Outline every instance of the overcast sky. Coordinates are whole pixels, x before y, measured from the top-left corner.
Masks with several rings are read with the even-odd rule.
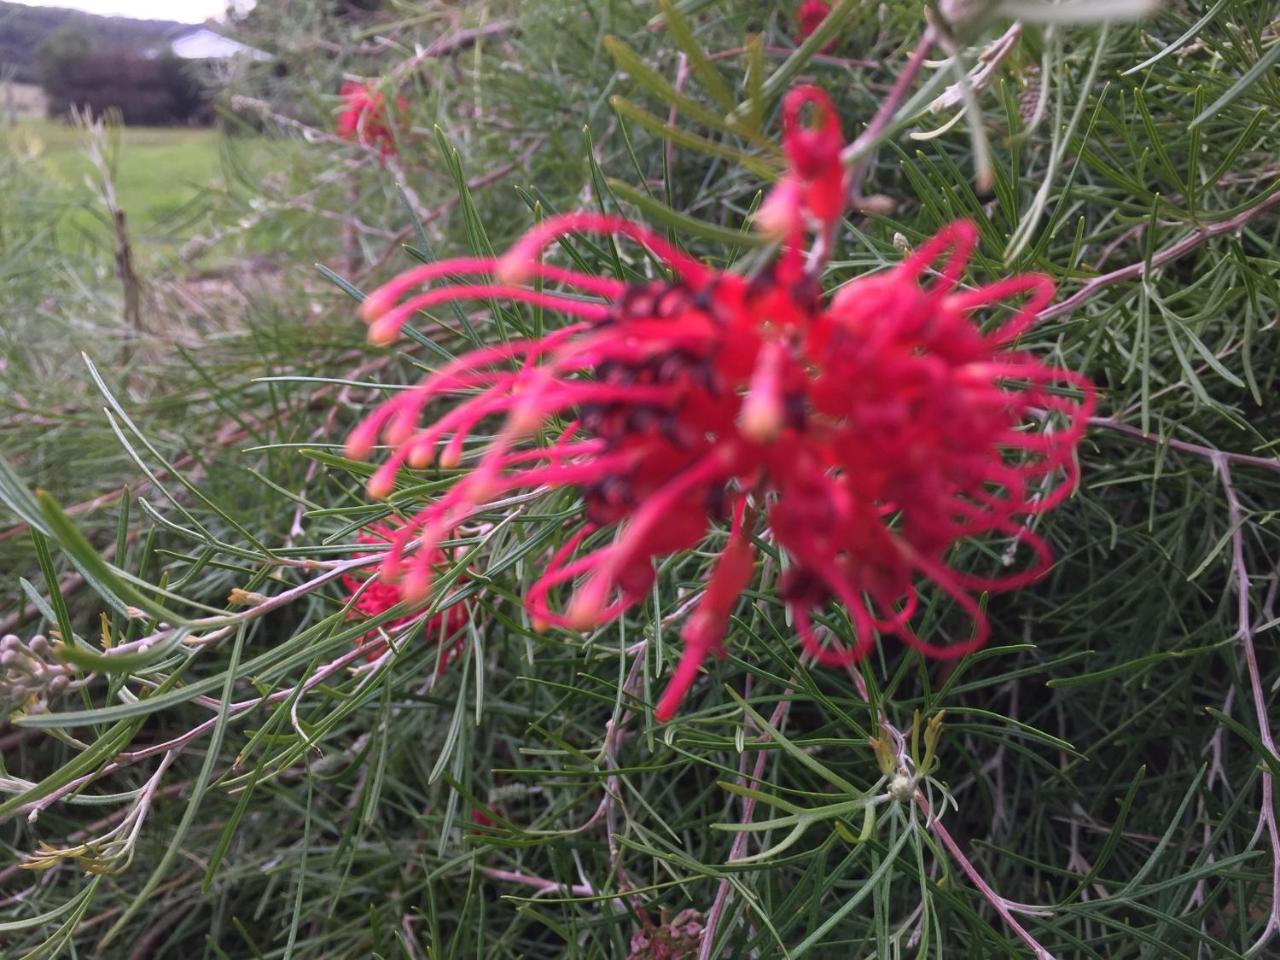
[[[223,19],[229,0],[16,0],[30,5],[72,8],[96,14],[124,16],[141,19],[158,19],[197,23],[211,17]],[[239,6],[248,6],[241,0]]]

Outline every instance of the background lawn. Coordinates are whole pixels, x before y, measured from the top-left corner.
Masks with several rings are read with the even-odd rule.
[[[126,214],[136,256],[145,264],[171,256],[191,237],[234,221],[238,208],[226,202],[229,192],[242,185],[233,171],[251,169],[260,173],[278,166],[294,152],[293,144],[250,137],[229,137],[212,127],[126,127],[116,130],[113,169],[118,202]],[[87,134],[75,126],[57,120],[25,119],[10,127],[0,127],[0,154],[23,158],[34,164],[44,182],[43,206],[50,217],[57,217],[58,247],[69,256],[83,257],[113,243],[101,198],[99,180],[87,153]],[[245,239],[258,249],[270,244],[270,240]]]

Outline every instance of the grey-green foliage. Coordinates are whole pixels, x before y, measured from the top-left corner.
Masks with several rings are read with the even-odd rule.
[[[876,155],[866,190],[891,198],[893,211],[850,217],[824,281],[830,287],[886,264],[954,217],[974,217],[983,237],[968,279],[986,281],[1013,269],[1049,272],[1067,298],[1097,276],[1189,248],[1142,279],[1125,278],[1038,327],[1025,346],[1091,376],[1102,390],[1100,414],[1150,437],[1098,426],[1083,444],[1080,492],[1036,526],[1060,559],[1045,581],[989,600],[993,643],[956,665],[937,665],[887,642],[860,668],[869,703],[851,675],[801,667],[768,562],[732,624],[726,660],[712,664],[675,723],[657,728],[647,710],[676,658],[681,598],[704,581],[712,548],[666,560],[652,602],[592,636],[532,632],[518,600],[579,506],[566,493],[528,502],[468,530],[436,601],[470,605],[465,654],[439,674],[440,650],[415,638],[393,656],[354,672],[344,664],[305,687],[369,628],[346,620],[334,582],[204,644],[167,647],[22,720],[3,759],[7,793],[31,801],[115,757],[200,731],[166,762],[160,750],[4,829],[8,855],[85,843],[147,805],[132,840],[78,853],[81,865],[117,871],[88,881],[72,858],[44,874],[3,873],[13,954],[117,955],[139,942],[158,957],[618,957],[664,911],[706,910],[728,883],[711,956],[1020,957],[1031,953],[943,848],[917,807],[893,799],[875,747],[901,732],[920,767],[927,722],[944,714],[935,760],[922,784],[943,825],[1033,938],[1056,958],[1237,957],[1259,942],[1274,904],[1273,851],[1260,813],[1267,758],[1238,623],[1236,547],[1246,578],[1264,711],[1276,685],[1276,468],[1231,461],[1232,506],[1211,451],[1276,457],[1278,279],[1280,95],[1275,24],[1267,4],[1222,0],[1211,7],[1175,3],[1147,23],[1031,26],[976,96],[995,179],[989,195],[974,192],[973,132],[965,119],[934,139],[911,140],[952,115],[912,114]],[[715,146],[667,145],[609,102],[615,95],[668,123],[661,87],[618,71],[604,37],[617,36],[662,78],[677,77],[679,45],[634,4],[543,1],[466,9],[464,27],[510,16],[513,28],[413,75],[410,130],[398,160],[420,205],[443,213],[416,225],[387,169],[371,164],[282,216],[300,246],[333,263],[351,293],[419,257],[500,248],[539,215],[584,204],[624,210],[637,195],[655,222],[719,264],[743,255],[731,242],[767,183],[728,152],[775,164],[770,149],[681,111],[678,128]],[[120,543],[115,565],[171,592],[183,618],[225,609],[230,587],[273,597],[320,574],[301,562],[350,555],[357,528],[387,511],[362,496],[365,467],[342,460],[337,445],[366,404],[449,353],[553,318],[515,311],[437,312],[381,368],[360,370],[350,300],[324,300],[326,319],[302,321],[301,293],[254,306],[239,332],[142,373],[174,377],[174,389],[140,402],[102,342],[57,313],[138,432],[113,415],[121,438],[150,470],[188,450],[202,467],[198,498],[163,479],[172,496],[77,518],[100,550]],[[916,4],[852,8],[838,54],[872,63],[813,60],[797,72],[833,92],[850,136],[874,113],[922,28]],[[730,97],[776,141],[776,110],[765,80],[792,49],[787,15],[764,3],[679,3],[699,47],[713,55],[764,31],[756,83],[746,53],[714,59]],[[37,440],[50,460],[25,455],[35,433],[13,421],[3,447],[25,478],[70,503],[88,486],[69,466],[86,459],[103,481],[139,483],[141,467],[121,466],[101,398]],[[291,3],[343,43],[386,34],[402,45],[374,59],[302,60],[284,82],[336,91],[342,64],[373,75],[451,27],[443,7],[401,3],[361,26]],[[323,213],[353,201],[364,223],[397,232],[413,250],[381,263],[388,238],[369,235],[348,263]],[[646,262],[627,247],[573,239],[565,260],[605,273],[643,274]],[[100,605],[80,592],[26,632],[70,618],[83,643],[99,651]],[[48,596],[36,550],[12,540],[13,599]],[[391,508],[408,512],[454,479],[431,470],[402,481]],[[759,861],[726,867],[745,801],[756,805],[749,855],[795,839]],[[325,147],[299,159],[296,176],[333,169],[357,149]],[[691,71],[682,95],[727,117],[715,84]],[[156,624],[107,612],[116,644],[134,642]],[[1008,22],[956,37],[968,65]],[[457,189],[516,157],[516,170],[495,184]],[[231,452],[212,441],[233,420],[248,432]],[[66,541],[42,565],[53,576],[70,571]],[[754,788],[733,785],[764,751],[763,778]],[[1236,217],[1242,225],[1196,243],[1196,232]],[[945,610],[922,621],[925,636],[946,632]],[[715,227],[695,237],[669,209]],[[546,890],[494,876],[497,871],[545,880]],[[784,698],[790,713],[771,731],[764,722]],[[89,383],[64,355],[61,376]],[[621,738],[605,736],[631,710]]]

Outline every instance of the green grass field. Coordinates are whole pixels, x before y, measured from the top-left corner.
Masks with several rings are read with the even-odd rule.
[[[171,232],[185,210],[206,190],[223,186],[217,131],[211,128],[125,128],[121,133],[115,165],[115,178],[119,201],[140,238],[160,239]],[[47,171],[50,185],[61,193],[82,194],[87,205],[92,203],[93,197],[85,179],[95,174],[86,152],[85,132],[57,121],[27,119],[5,136],[6,148],[31,156]],[[98,218],[72,218],[75,227],[82,227]]]
[[[217,128],[165,128],[127,127],[120,130],[113,166],[118,201],[126,214],[137,255],[146,260],[170,255],[190,238],[230,217],[230,206],[222,200],[228,188],[225,155],[227,139]],[[57,241],[64,253],[73,256],[112,241],[100,196],[98,179],[87,153],[88,135],[79,128],[55,120],[28,120],[0,131],[0,155],[20,156],[36,167],[47,190],[44,207],[58,219]],[[238,138],[231,142],[258,170],[286,155],[278,147],[269,155],[264,141]]]

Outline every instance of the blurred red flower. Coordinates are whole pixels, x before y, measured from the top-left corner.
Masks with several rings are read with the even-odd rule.
[[[373,86],[350,81],[343,83],[340,93],[344,106],[337,119],[337,132],[340,137],[379,149],[383,158],[394,155],[397,151],[395,138],[388,115],[385,95]],[[394,101],[397,112],[403,114],[408,108],[407,100],[398,95]]]
[[[831,12],[831,6],[823,0],[803,0],[796,10],[797,42],[801,42],[813,34]],[[825,54],[831,54],[838,46],[838,39],[834,39],[822,48],[821,52]]]
[[[340,579],[348,593],[345,601],[351,604],[348,618],[354,620],[368,620],[380,616],[398,604],[402,600],[400,590],[376,576],[347,574]],[[457,636],[467,621],[467,612],[462,604],[455,604],[427,619],[424,629],[428,639],[434,638],[439,645],[454,640],[452,647],[441,655],[439,666],[440,673],[459,654],[465,639]],[[412,613],[386,621],[356,640],[370,662],[388,650],[382,633],[392,633],[420,618],[420,614]],[[384,552],[394,541],[401,523],[373,523],[362,530],[356,539],[358,543],[380,548],[377,552]],[[432,555],[433,564],[438,566],[447,563],[445,554],[437,548]],[[355,557],[372,556],[375,551],[355,553]]]

